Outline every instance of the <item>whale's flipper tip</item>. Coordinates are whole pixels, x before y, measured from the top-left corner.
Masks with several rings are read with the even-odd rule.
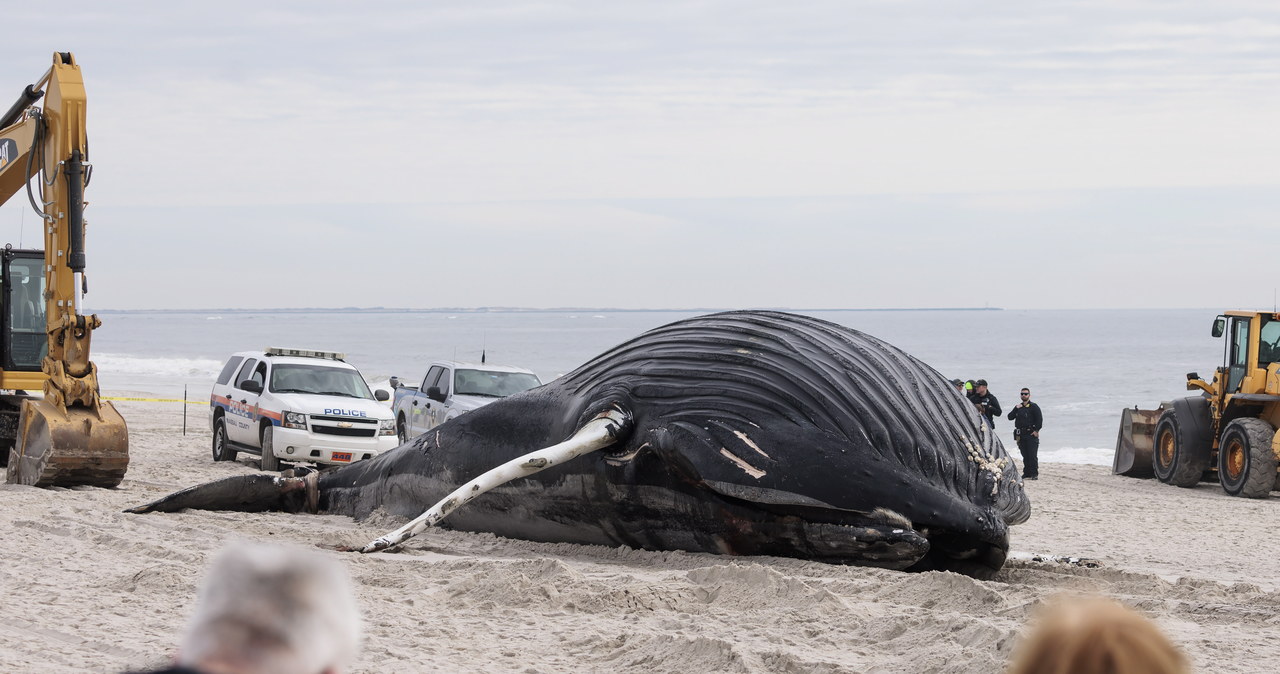
[[[361,548],[352,546],[327,543],[314,543],[315,547],[326,550],[341,552],[355,552],[360,551]]]

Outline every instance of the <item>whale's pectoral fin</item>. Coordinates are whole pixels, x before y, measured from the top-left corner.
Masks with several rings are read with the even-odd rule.
[[[184,489],[147,504],[125,510],[126,513],[173,512],[189,508],[194,509],[251,512],[277,511],[296,512],[304,510],[315,513],[318,496],[318,472],[308,471],[300,477],[280,476],[262,474],[234,476]]]
[[[512,480],[519,479],[586,454],[611,446],[620,440],[632,427],[632,416],[618,405],[599,414],[581,427],[568,439],[558,444],[526,454],[494,468],[456,489],[421,515],[399,529],[375,540],[356,550],[365,553],[380,551],[399,544],[429,527],[433,526],[454,510],[481,495]]]

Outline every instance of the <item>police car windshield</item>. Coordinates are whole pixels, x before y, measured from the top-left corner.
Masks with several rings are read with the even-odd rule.
[[[511,372],[500,372],[466,369],[458,369],[455,375],[455,393],[460,394],[493,397],[503,397],[524,391],[542,385],[535,375],[527,373]]]
[[[346,396],[356,398],[372,399],[373,396],[367,384],[356,370],[308,364],[281,363],[273,367],[269,384],[269,391],[276,393],[304,393]]]

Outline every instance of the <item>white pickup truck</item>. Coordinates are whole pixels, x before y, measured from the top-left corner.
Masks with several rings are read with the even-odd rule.
[[[431,364],[422,382],[416,386],[400,384],[396,378],[391,379],[395,388],[392,409],[400,442],[402,444],[444,422],[500,398],[540,386],[542,382],[533,371],[516,367],[448,361],[436,361]]]

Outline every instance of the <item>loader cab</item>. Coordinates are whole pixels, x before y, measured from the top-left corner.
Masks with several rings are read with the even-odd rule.
[[[1242,381],[1249,368],[1249,341],[1251,322],[1249,317],[1230,317],[1229,322],[1229,328],[1225,345],[1225,354],[1227,374],[1225,393],[1239,393]]]
[[[1258,342],[1259,344],[1258,367],[1266,369],[1271,363],[1280,362],[1280,320],[1271,315],[1264,314],[1261,319]]]
[[[1280,313],[1228,312],[1215,318],[1212,333],[1215,338],[1225,336],[1224,355],[1226,376],[1224,393],[1229,394],[1260,392],[1263,387],[1261,382],[1255,382],[1244,391],[1246,380],[1256,369],[1265,372],[1270,364],[1280,361]]]
[[[46,320],[44,257],[43,251],[6,248],[0,254],[0,332],[2,332],[0,361],[5,371],[40,372],[43,358],[47,355],[48,343]]]

